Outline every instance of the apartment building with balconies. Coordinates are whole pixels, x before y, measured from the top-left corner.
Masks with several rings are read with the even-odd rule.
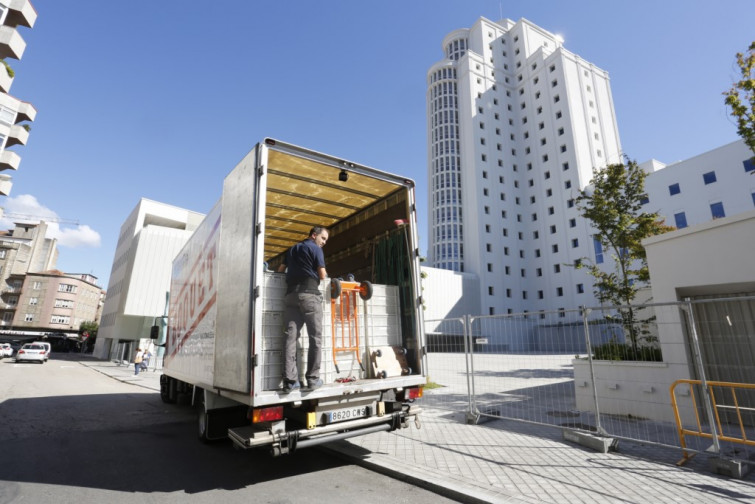
[[[9,94],[15,76],[10,59],[21,60],[27,44],[19,32],[18,27],[32,28],[37,18],[37,13],[29,0],[0,0],[0,60],[1,64],[0,69],[0,195],[9,196],[12,185],[12,177],[4,172],[10,170],[18,170],[21,157],[9,148],[19,145],[24,146],[28,142],[30,127],[27,122],[33,122],[37,114],[34,106]]]

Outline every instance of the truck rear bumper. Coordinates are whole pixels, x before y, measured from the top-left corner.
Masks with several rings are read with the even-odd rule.
[[[395,412],[381,416],[376,416],[348,421],[307,429],[301,429],[289,431],[261,431],[260,427],[252,425],[228,429],[228,435],[235,445],[244,449],[258,448],[268,446],[274,456],[292,453],[298,449],[309,447],[371,433],[383,431],[390,431],[403,427],[408,427],[408,422],[412,419],[416,419],[421,411],[419,407],[411,405],[405,410]]]

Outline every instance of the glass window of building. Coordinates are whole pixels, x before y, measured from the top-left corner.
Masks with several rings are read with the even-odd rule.
[[[712,218],[716,219],[725,217],[725,213],[724,209],[723,204],[722,202],[718,202],[710,204],[711,214],[712,214]]]
[[[674,213],[675,224],[678,229],[681,229],[687,227],[687,222],[685,212]]]

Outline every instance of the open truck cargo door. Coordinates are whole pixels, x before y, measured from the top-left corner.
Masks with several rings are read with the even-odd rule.
[[[282,406],[282,418],[261,426],[234,426],[236,443],[248,447],[269,443],[287,443],[287,432],[301,432],[296,438],[307,438],[318,432],[335,436],[362,426],[377,430],[382,422],[394,427],[418,411],[407,406],[403,391],[424,386],[423,337],[414,183],[409,179],[268,138],[250,151],[224,180],[221,198],[174,261],[167,356],[165,365],[166,387],[171,390],[171,379],[179,382],[177,389],[201,389],[206,412],[241,404],[258,411]],[[282,322],[285,275],[276,272],[289,248],[307,236],[310,229],[317,225],[330,229],[330,238],[324,251],[330,280],[320,283],[324,301],[322,373],[326,383],[321,389],[281,394],[282,360]],[[400,361],[398,372],[374,368],[371,347],[383,349],[394,348]],[[332,296],[331,287],[343,285],[369,286],[370,295]],[[348,344],[336,339],[349,333]]]

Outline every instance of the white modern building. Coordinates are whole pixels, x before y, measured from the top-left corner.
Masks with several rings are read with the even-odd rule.
[[[583,257],[610,267],[611,259],[593,238],[594,231],[576,207],[576,199],[592,178],[594,170],[623,160],[608,74],[563,47],[563,39],[525,20],[493,22],[482,17],[471,28],[452,31],[442,42],[445,58],[431,67],[427,74],[429,244],[428,264],[434,268],[476,274],[479,278],[479,306],[472,314],[504,314],[598,305],[593,293],[593,280],[586,270],[570,267]],[[755,171],[751,153],[743,142],[737,141],[687,160],[666,165],[655,160],[640,164],[646,171],[647,210],[663,216],[668,224],[680,228],[751,210],[755,202]]]
[[[707,222],[716,219],[748,212],[755,208],[755,162],[752,152],[743,141],[739,140],[686,160],[667,165],[652,160],[640,165],[650,173],[646,180],[646,190],[648,197],[647,210],[658,213],[666,219],[666,223],[679,229]]]
[[[128,360],[137,347],[139,340],[150,338],[150,329],[156,318],[165,315],[173,259],[205,216],[202,214],[142,198],[121,227],[94,352],[95,357]]]
[[[32,28],[38,15],[29,0],[0,0],[0,61],[0,120],[0,172],[18,169],[21,157],[15,152],[7,149],[16,145],[26,145],[29,137],[29,126],[22,123],[34,121],[36,114],[36,109],[29,103],[20,100],[9,94],[15,75],[11,65],[7,60],[12,59],[20,60],[26,48],[26,43],[18,32],[18,26]],[[6,196],[10,193],[12,185],[11,177],[4,173],[0,173],[0,195]]]
[[[499,314],[573,307],[593,303],[592,282],[586,271],[568,267],[593,248],[589,226],[579,215],[575,202],[579,190],[589,183],[594,168],[621,160],[621,151],[608,74],[563,47],[561,38],[525,20],[493,22],[481,17],[472,28],[456,30],[443,39],[444,59],[432,66],[427,75],[429,215],[429,264],[438,268],[477,274],[480,278],[480,314]]]

